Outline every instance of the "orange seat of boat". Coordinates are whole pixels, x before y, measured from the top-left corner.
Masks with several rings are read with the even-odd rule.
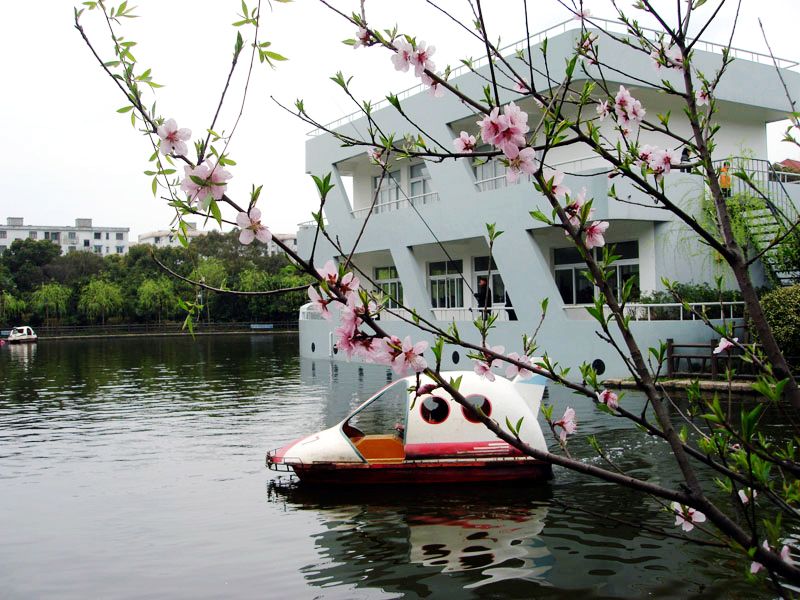
[[[355,446],[359,453],[369,462],[398,462],[404,460],[405,456],[404,446],[401,440],[395,435],[368,435],[355,442]]]

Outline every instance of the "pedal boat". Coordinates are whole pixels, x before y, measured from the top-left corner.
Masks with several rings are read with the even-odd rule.
[[[392,382],[362,404],[345,419],[333,427],[294,441],[281,448],[267,452],[267,468],[278,471],[293,471],[302,483],[352,485],[398,483],[409,484],[424,484],[466,482],[539,481],[552,478],[551,464],[527,456],[498,438],[469,411],[456,402],[442,388],[417,397],[411,388],[417,384],[414,376]],[[504,427],[521,421],[518,437],[535,448],[548,451],[537,417],[547,380],[537,375],[526,380],[508,380],[498,375],[493,383],[470,371],[443,373],[448,378],[461,378],[459,390],[472,405]],[[421,384],[432,383],[427,377],[421,377]]]
[[[17,326],[12,329],[8,336],[7,341],[12,344],[19,343],[37,343],[38,337],[30,326]]]

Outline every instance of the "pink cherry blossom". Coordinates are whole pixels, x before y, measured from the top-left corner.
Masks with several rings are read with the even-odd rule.
[[[606,405],[609,409],[615,409],[619,406],[618,402],[618,398],[617,394],[608,389],[604,389],[603,391],[599,393],[597,397],[599,402]]]
[[[738,491],[738,495],[742,504],[746,504],[750,502],[751,499],[755,499],[757,496],[757,490],[750,488],[743,488]]]
[[[410,62],[415,68],[415,75],[420,78],[425,70],[432,72],[435,70],[435,63],[430,58],[435,52],[435,47],[433,46],[428,47],[424,41],[420,41],[411,55]]]
[[[525,146],[526,142],[525,135],[529,130],[529,126],[527,125],[528,115],[512,102],[504,107],[504,115],[500,117],[502,126],[501,130],[493,143],[499,149],[510,159],[516,158],[519,153],[519,148]]]
[[[738,337],[734,337],[731,341],[726,338],[721,338],[718,344],[714,350],[713,349],[713,354],[718,354],[731,348],[735,346],[734,342],[738,342]]]
[[[357,295],[358,290],[360,286],[360,279],[351,272],[347,272],[342,278],[339,283],[340,291],[348,298],[353,295]]]
[[[583,207],[586,202],[586,189],[584,186],[578,194],[578,195],[570,198],[570,202],[566,205],[564,210],[568,216],[568,220],[573,227],[579,227],[581,224],[581,215]],[[594,210],[592,207],[587,216],[587,219],[592,217]],[[565,234],[569,234],[565,229]]]
[[[574,18],[577,20],[583,20],[590,17],[592,12],[588,9],[584,8],[584,9],[577,11]]]
[[[783,545],[779,554],[782,561],[788,564],[793,564],[793,560],[791,559],[790,550],[787,545]],[[752,561],[750,569],[751,574],[755,574],[764,568],[763,564],[756,561]],[[768,552],[773,551],[767,540],[764,540],[761,547]]]
[[[508,364],[506,368],[506,378],[511,379],[517,376],[522,380],[531,378],[534,374],[530,369],[523,367],[519,367],[514,364]],[[517,361],[528,366],[531,366],[531,359],[527,356],[521,356],[513,351],[507,355],[509,359]]]
[[[790,552],[790,548],[786,545],[784,545],[781,550],[780,552],[780,556],[783,561],[792,565],[793,561],[791,558]]]
[[[477,122],[481,129],[480,134],[482,139],[489,144],[494,144],[494,142],[500,132],[501,126],[499,111],[499,107],[495,107],[489,114],[484,116],[482,120]]]
[[[428,347],[428,343],[424,341],[417,342],[415,345],[408,336],[403,340],[400,353],[396,356],[392,362],[392,367],[395,372],[400,375],[404,375],[410,370],[416,373],[424,371],[427,367],[427,362],[421,355]]]
[[[402,340],[394,336],[374,340],[371,346],[369,355],[374,363],[391,365],[393,360],[401,352],[402,344]]]
[[[710,100],[710,95],[707,89],[701,89],[696,91],[695,96],[696,100],[696,104],[699,106],[708,105]]]
[[[676,151],[664,149],[656,149],[651,153],[648,163],[649,168],[655,173],[657,180],[660,180],[662,177],[670,172],[672,165],[680,162],[680,157]]]
[[[263,243],[267,243],[272,239],[272,235],[269,229],[265,226],[261,224],[261,211],[256,207],[252,207],[248,212],[240,212],[237,216],[236,222],[241,229],[239,239],[240,243],[247,245],[251,243],[256,239]]]
[[[706,521],[706,516],[701,512],[693,508],[674,501],[672,502],[671,507],[676,517],[675,525],[682,527],[683,531],[688,532],[692,530],[697,523],[701,523]]]
[[[469,134],[465,131],[461,131],[459,137],[454,140],[454,145],[456,152],[463,153],[469,153],[474,152],[476,144],[476,140],[475,136]]]
[[[598,102],[596,109],[598,116],[600,121],[602,121],[608,116],[610,112],[609,105],[607,100],[603,100]]]
[[[648,144],[643,146],[639,151],[638,159],[637,164],[642,165],[648,165],[653,155],[659,149],[656,147]]]
[[[535,150],[529,146],[519,151],[517,157],[509,161],[509,166],[506,172],[506,178],[508,183],[516,183],[520,175],[524,173],[531,176],[536,170],[538,166],[538,161]]]
[[[570,189],[562,184],[565,174],[560,171],[554,171],[545,175],[545,179],[550,182],[552,194],[558,199],[564,198],[568,194],[570,193]]]
[[[412,57],[414,53],[414,50],[410,43],[406,39],[406,38],[402,36],[395,41],[396,53],[391,58],[396,70],[404,72],[407,72],[412,63]]]
[[[528,93],[529,89],[528,83],[523,80],[516,80],[514,84],[514,88],[516,92],[523,93]]]
[[[332,260],[328,260],[320,271],[318,269],[318,273],[323,280],[330,286],[334,286],[338,280],[339,274],[339,270],[337,264]]]
[[[371,40],[371,33],[367,29],[363,27],[359,27],[356,34],[355,43],[353,46],[354,50],[360,47],[365,47],[369,45]]]
[[[488,381],[493,382],[495,381],[495,376],[491,369],[491,365],[483,361],[475,360],[473,369],[476,374],[487,379]]]
[[[323,317],[327,320],[331,319],[331,315],[327,305],[332,301],[329,299],[324,299],[313,285],[308,287],[308,295],[313,305],[317,307]]]
[[[367,150],[368,157],[372,162],[379,165],[386,165],[386,161],[383,155],[385,150],[382,148],[372,147]]]
[[[212,163],[210,159],[193,168],[188,165],[184,167],[185,175],[180,188],[188,195],[190,204],[197,201],[202,209],[207,210],[211,200],[220,200],[226,191],[227,181],[233,176],[218,164]],[[193,177],[201,182],[194,181]]]
[[[615,112],[620,123],[624,125],[632,124],[637,125],[642,121],[646,113],[645,109],[641,105],[640,101],[636,100],[624,86],[620,85],[619,90],[615,97]]]
[[[422,83],[428,86],[428,91],[431,96],[435,98],[439,98],[444,96],[444,88],[436,81],[426,73],[422,73],[422,75],[420,76]]]
[[[186,155],[188,151],[187,146],[185,142],[191,138],[191,130],[186,128],[178,128],[175,120],[170,118],[161,125],[157,127],[157,134],[160,139],[160,152],[164,155],[174,154],[177,155]]]
[[[605,245],[604,234],[609,227],[609,223],[604,221],[595,221],[585,229],[585,243],[588,250],[595,247],[601,247]]]
[[[577,422],[575,418],[575,411],[572,407],[567,407],[562,418],[554,423],[554,425],[560,427],[562,430],[559,437],[562,443],[566,441],[566,437],[576,432],[577,430]]]

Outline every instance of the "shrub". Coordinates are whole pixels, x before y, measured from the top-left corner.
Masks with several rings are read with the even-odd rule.
[[[777,342],[786,357],[795,357],[791,362],[798,364],[800,357],[800,284],[788,287],[778,288],[764,295],[761,300],[766,319],[772,329]]]

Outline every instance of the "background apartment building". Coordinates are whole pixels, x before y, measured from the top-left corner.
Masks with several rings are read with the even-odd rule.
[[[108,227],[94,226],[91,218],[81,218],[75,219],[75,226],[51,225],[25,225],[22,217],[8,217],[5,226],[0,225],[0,253],[6,250],[15,239],[49,240],[60,247],[62,254],[72,251],[81,251],[92,252],[104,256],[114,254],[126,254],[129,246],[129,227]]]

